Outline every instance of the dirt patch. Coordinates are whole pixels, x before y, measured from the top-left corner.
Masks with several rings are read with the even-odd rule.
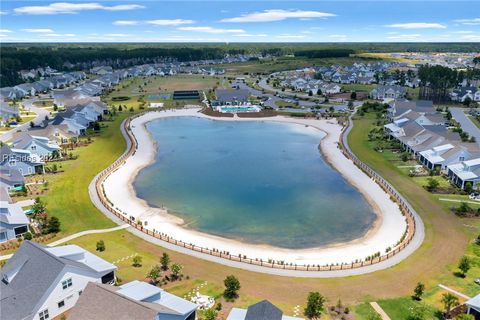
[[[238,117],[243,118],[253,118],[272,117],[277,116],[278,114],[276,111],[272,110],[263,110],[259,112],[251,112],[241,113],[237,113]]]
[[[231,113],[222,113],[218,111],[214,110],[210,108],[206,108],[200,112],[202,113],[209,116],[216,117],[228,117],[232,118],[234,115]]]

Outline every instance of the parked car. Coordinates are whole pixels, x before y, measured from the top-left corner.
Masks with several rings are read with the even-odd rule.
[[[475,283],[480,285],[480,278],[476,278],[474,281]]]

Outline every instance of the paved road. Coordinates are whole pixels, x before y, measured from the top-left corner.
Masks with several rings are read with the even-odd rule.
[[[451,108],[449,109],[451,113],[453,118],[461,125],[461,128],[471,136],[475,137],[476,141],[480,144],[480,130],[469,118],[465,113],[466,109],[462,108]]]
[[[23,106],[28,110],[36,113],[37,115],[33,121],[36,125],[41,123],[50,113],[48,110],[41,108],[36,107],[32,104],[39,99],[36,97],[33,98],[27,99],[22,101]],[[30,126],[30,122],[27,122],[1,134],[0,137],[0,141],[5,142],[11,139],[14,133],[20,131],[27,131]]]

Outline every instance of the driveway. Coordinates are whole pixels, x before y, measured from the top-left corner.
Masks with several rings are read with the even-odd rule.
[[[480,130],[470,119],[465,113],[466,109],[462,108],[449,108],[453,118],[461,125],[461,128],[471,136],[475,137],[477,143],[480,144]]]

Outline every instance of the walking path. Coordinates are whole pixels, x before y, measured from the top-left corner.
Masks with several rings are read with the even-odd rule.
[[[391,320],[391,319],[386,313],[378,304],[377,302],[370,302],[370,304],[375,311],[380,315],[383,320]]]
[[[19,206],[23,208],[23,207],[32,206],[35,202],[35,200],[33,199],[26,199],[28,200],[24,200],[16,202]]]
[[[52,247],[59,245],[79,237],[81,237],[85,235],[93,234],[106,233],[120,230],[129,228],[131,226],[128,224],[122,224],[122,225],[115,227],[106,229],[102,229],[88,230],[76,233],[58,240],[51,243],[47,244],[47,246]],[[10,259],[13,255],[14,254],[10,254],[6,255],[0,256],[0,261],[3,260]]]
[[[472,298],[468,296],[455,290],[448,287],[442,284],[437,285],[441,288],[446,290],[457,296],[467,300],[469,300]]]
[[[466,203],[480,205],[480,202],[469,201],[453,199],[443,198],[439,198],[440,201],[454,202],[463,203],[463,202]]]
[[[128,231],[145,240],[155,244],[181,253],[190,255],[195,257],[229,266],[257,272],[293,277],[317,277],[321,278],[336,277],[340,277],[363,274],[387,268],[396,264],[404,259],[419,247],[423,240],[424,235],[423,224],[420,218],[415,213],[416,230],[413,234],[413,239],[401,250],[394,255],[377,263],[362,266],[361,268],[320,270],[320,271],[283,268],[274,268],[266,265],[246,263],[237,259],[227,259],[219,255],[210,254],[203,250],[192,250],[190,245],[179,245],[175,240],[169,241],[159,237],[154,237],[136,228],[130,228]],[[91,183],[89,187],[89,191],[91,199],[95,206],[112,220],[119,224],[123,224],[122,219],[108,209],[99,197],[96,184],[100,176],[104,177],[104,173],[100,173]],[[127,141],[127,151],[123,154],[127,154],[132,142],[127,133],[124,123],[122,123],[121,130]],[[330,151],[337,150],[338,136],[335,142],[331,142],[335,147],[330,146],[326,150]],[[308,124],[315,127],[323,122],[310,121],[316,122]],[[176,110],[176,116],[180,115],[187,112]],[[122,156],[119,161],[124,165],[126,161]],[[135,149],[134,154],[143,154],[140,150]],[[301,122],[299,120],[283,119],[287,121]],[[135,128],[138,123],[132,123],[132,129]],[[333,140],[331,135],[329,139],[324,139],[324,141]],[[280,121],[280,116],[274,120]],[[139,144],[138,147],[143,146],[147,144]],[[336,158],[343,159],[343,155]],[[198,117],[204,115],[194,114]],[[134,136],[138,140],[138,134]],[[370,178],[366,177],[370,183]],[[127,212],[137,212],[129,210]],[[385,241],[380,241],[380,243],[385,243]],[[391,214],[392,209],[388,211]]]

